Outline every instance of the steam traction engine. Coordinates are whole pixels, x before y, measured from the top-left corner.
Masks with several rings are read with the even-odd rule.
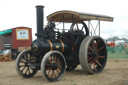
[[[37,16],[37,34],[36,32],[37,39],[32,42],[31,46],[31,50],[25,50],[19,54],[16,60],[16,69],[19,75],[26,78],[32,77],[36,74],[38,70],[41,70],[41,73],[43,77],[49,81],[56,81],[61,79],[66,69],[68,71],[74,70],[77,66],[79,64],[80,64],[85,72],[92,74],[100,73],[104,68],[106,64],[107,58],[107,53],[106,46],[103,39],[101,37],[97,36],[89,36],[89,31],[84,21],[89,21],[93,19],[98,20],[111,21],[114,19],[111,17],[107,16],[93,15],[95,14],[80,13],[72,11],[59,11],[52,14],[47,17],[48,22],[47,26],[43,28],[43,6],[36,6]],[[61,29],[56,28],[56,22],[62,22],[63,26],[63,28]],[[71,23],[69,30],[65,29],[65,23]]]

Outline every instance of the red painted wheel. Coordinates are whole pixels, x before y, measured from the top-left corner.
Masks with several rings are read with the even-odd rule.
[[[104,68],[106,64],[107,58],[107,53],[106,46],[103,39],[101,37],[97,36],[89,36],[87,37],[83,40],[81,45],[80,48],[79,55],[80,63],[84,71],[86,71],[88,73],[97,73],[101,72]]]
[[[43,59],[41,63],[41,72],[44,78],[49,81],[54,82],[52,81],[57,81],[61,79],[65,71],[66,65],[65,58],[64,57],[60,52],[56,51],[51,51],[47,53],[46,54],[43,58]]]

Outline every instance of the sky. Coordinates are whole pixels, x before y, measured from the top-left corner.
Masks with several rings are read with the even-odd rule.
[[[114,17],[114,22],[111,22],[101,21],[101,37],[103,37],[105,39],[116,36],[123,38],[123,37],[128,38],[128,9],[127,0],[0,0],[0,31],[16,27],[23,26],[32,28],[33,39],[37,38],[36,37],[34,34],[36,33],[36,10],[35,6],[37,5],[41,5],[45,6],[44,13],[44,25],[46,25],[47,24],[46,17],[47,16],[52,13],[57,11],[64,10],[71,10],[79,12],[91,13],[96,14],[107,15],[113,17]],[[95,27],[96,25],[95,21],[92,21],[93,26]]]

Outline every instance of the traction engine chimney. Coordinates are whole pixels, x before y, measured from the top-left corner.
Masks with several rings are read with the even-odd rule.
[[[43,27],[44,23],[44,14],[43,10],[44,6],[39,6],[41,5],[37,6],[36,5],[36,9],[37,23],[37,33],[35,34],[37,37],[37,39],[39,39],[43,40],[44,38],[43,39],[44,35],[44,31]]]

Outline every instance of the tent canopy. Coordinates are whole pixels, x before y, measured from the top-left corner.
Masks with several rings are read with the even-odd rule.
[[[2,35],[7,34],[12,32],[12,29],[7,29],[9,30],[1,31],[0,30],[0,35]]]

